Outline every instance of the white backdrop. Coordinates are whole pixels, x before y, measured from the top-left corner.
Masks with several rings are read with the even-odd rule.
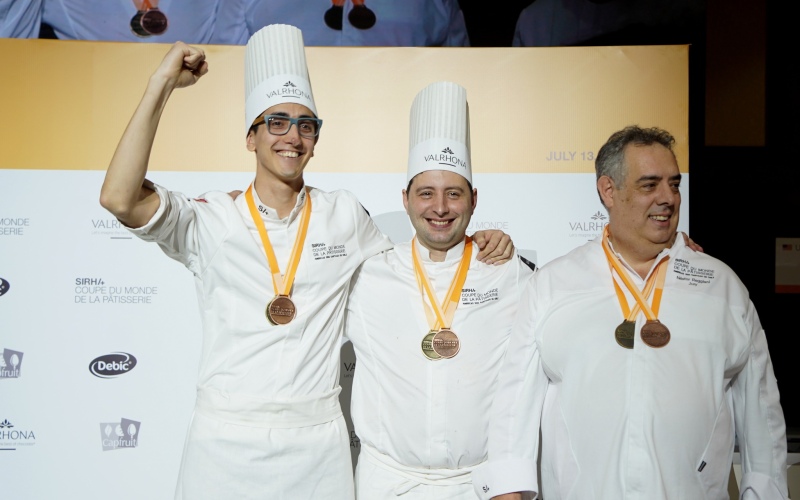
[[[0,499],[98,499],[131,500],[172,498],[185,435],[194,403],[201,331],[192,275],[154,246],[135,239],[97,203],[105,167],[150,74],[168,48],[156,45],[0,39],[0,86],[0,391]],[[414,95],[429,82],[448,78],[466,87],[470,104],[473,175],[479,203],[468,232],[493,227],[511,234],[519,253],[540,266],[599,234],[607,218],[595,191],[592,156],[611,132],[631,123],[668,128],[678,139],[677,158],[684,174],[681,230],[688,224],[688,47],[520,48],[516,49],[307,48],[316,102],[326,125],[306,175],[308,184],[327,190],[345,188],[355,193],[383,230],[398,242],[412,235],[401,201],[407,149],[408,111]],[[209,190],[244,190],[252,179],[254,160],[244,147],[242,128],[243,47],[207,46],[211,72],[194,87],[175,93],[164,115],[153,151],[150,179],[194,198]],[[356,361],[346,345],[341,363],[342,401],[346,410]],[[354,458],[359,442],[352,438]]]
[[[0,170],[0,217],[5,234],[0,237],[0,278],[6,282],[6,291],[0,298],[0,352],[17,354],[16,372],[0,368],[0,424],[10,425],[0,429],[0,468],[3,472],[2,497],[18,499],[72,498],[157,499],[172,498],[186,429],[192,411],[200,345],[200,327],[192,276],[182,265],[164,256],[158,247],[131,237],[97,202],[103,171]],[[478,204],[471,228],[498,227],[512,235],[519,252],[540,265],[599,234],[605,216],[590,174],[477,174]],[[308,174],[307,183],[327,190],[344,187],[354,192],[387,234],[397,240],[408,239],[412,233],[400,199],[406,178],[401,174]],[[227,190],[245,188],[252,177],[248,173],[155,172],[149,176],[158,183],[195,197],[212,187]],[[96,358],[114,353],[128,353],[137,359],[135,367],[113,378],[99,378],[89,368]],[[355,358],[347,345],[341,367],[343,407],[347,408]],[[688,182],[683,183],[682,229],[686,229]],[[107,424],[122,424],[123,437],[104,433]],[[128,433],[129,420],[139,426],[132,442]],[[352,439],[354,457],[359,441]]]

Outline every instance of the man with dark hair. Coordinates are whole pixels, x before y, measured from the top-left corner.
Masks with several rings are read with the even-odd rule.
[[[691,251],[682,238],[676,238],[681,198],[681,175],[673,150],[674,138],[664,130],[632,126],[615,133],[600,150],[596,160],[597,190],[610,216],[604,235],[545,265],[533,278],[514,328],[493,409],[488,464],[472,473],[474,486],[481,497],[520,498],[520,492],[540,492],[545,499],[728,499],[727,488],[736,437],[743,470],[740,499],[787,499],[785,424],[765,335],[745,287],[729,267],[711,256]],[[537,454],[541,445],[541,478],[537,473]]]
[[[392,247],[351,192],[326,192],[305,184],[304,171],[312,156],[322,128],[312,92],[300,29],[286,25],[269,25],[252,36],[245,50],[245,142],[257,165],[252,183],[240,197],[212,191],[194,200],[147,180],[148,162],[161,114],[174,90],[195,84],[209,69],[202,49],[181,43],[174,44],[148,82],[146,90],[117,147],[101,191],[101,204],[140,239],[157,243],[167,255],[185,265],[194,276],[203,325],[203,342],[194,412],[187,435],[175,497],[182,500],[266,498],[351,500],[354,495],[349,438],[339,401],[339,353],[349,281],[358,266],[368,258]],[[338,250],[321,257],[310,251],[312,247]]]
[[[357,357],[351,404],[353,422],[361,443],[355,486],[357,499],[425,499],[476,500],[469,476],[474,468],[486,460],[490,407],[520,297],[533,272],[518,257],[501,266],[486,265],[476,259],[477,247],[465,233],[477,202],[477,190],[473,188],[466,89],[453,82],[433,82],[417,94],[411,109],[407,189],[403,191],[403,202],[416,235],[412,240],[364,261],[354,276],[347,307],[346,336],[352,341]]]

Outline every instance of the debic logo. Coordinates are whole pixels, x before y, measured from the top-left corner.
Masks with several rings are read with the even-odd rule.
[[[0,296],[1,296],[8,292],[10,288],[10,286],[9,282],[2,278],[0,278]]]
[[[95,358],[89,365],[90,372],[97,377],[102,378],[114,378],[130,371],[136,366],[137,362],[136,358],[132,354],[121,352],[117,352]]]

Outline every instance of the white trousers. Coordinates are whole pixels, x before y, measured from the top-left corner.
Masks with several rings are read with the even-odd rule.
[[[314,423],[300,427],[276,427],[261,425],[244,412],[245,418],[237,421],[231,420],[232,411],[216,413],[201,405],[198,395],[198,406],[195,410],[187,437],[175,496],[176,500],[305,500],[354,500],[354,491],[349,436],[342,414],[323,423]]]

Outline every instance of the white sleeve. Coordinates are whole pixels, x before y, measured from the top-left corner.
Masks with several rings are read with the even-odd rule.
[[[196,232],[196,213],[192,208],[187,197],[179,193],[171,192],[160,186],[147,182],[160,198],[160,205],[156,212],[146,224],[139,228],[128,228],[129,231],[144,241],[156,242],[163,251],[170,257],[182,263],[195,274],[200,274],[199,266],[197,257],[198,247]]]
[[[787,461],[787,446],[784,417],[780,403],[777,385],[770,358],[765,334],[762,328],[753,304],[749,303],[744,320],[752,332],[749,358],[743,369],[733,378],[732,387],[736,431],[738,438],[743,474],[740,485],[740,498],[744,500],[784,500],[788,498],[786,465]]]
[[[536,462],[539,444],[539,430],[543,404],[549,381],[542,369],[540,357],[533,333],[534,308],[532,303],[535,279],[524,290],[504,361],[498,380],[489,427],[488,461],[472,472],[473,488],[480,499],[487,499],[504,493],[521,492],[536,492],[538,483]]]
[[[354,201],[352,205],[354,209],[355,232],[362,258],[362,262],[377,254],[390,249],[394,246],[390,239],[381,232],[364,207],[361,205],[353,194],[348,192]]]

